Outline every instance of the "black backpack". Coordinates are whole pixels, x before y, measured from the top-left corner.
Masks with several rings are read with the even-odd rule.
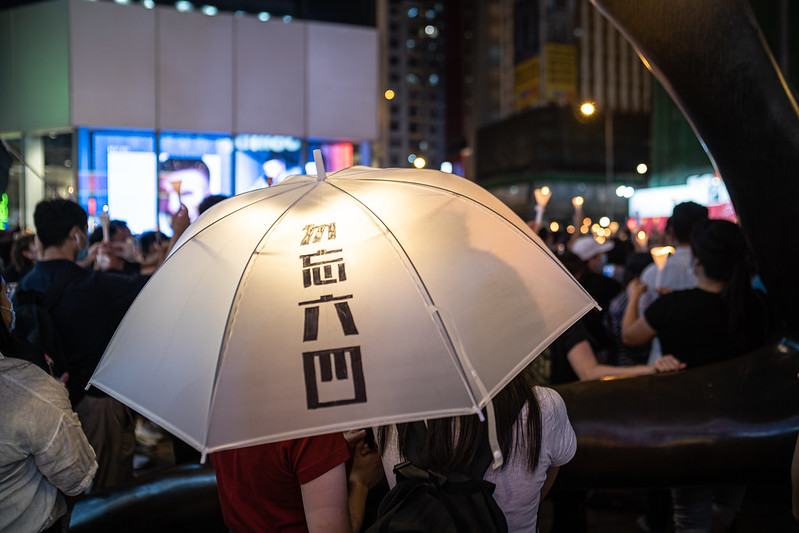
[[[458,471],[441,472],[428,468],[429,461],[424,449],[427,432],[426,425],[422,422],[409,424],[411,448],[407,452],[408,460],[393,467],[397,482],[379,504],[376,521],[367,529],[367,533],[424,532],[471,532],[488,533],[508,531],[507,520],[492,495],[496,485],[481,478],[492,461],[492,455],[485,433],[476,460],[472,464]]]
[[[63,383],[68,385],[69,373],[69,365],[56,329],[51,317],[50,312],[63,294],[67,286],[76,277],[68,276],[63,276],[52,285],[47,292],[43,293],[33,290],[26,290],[18,289],[14,295],[14,309],[16,318],[13,333],[23,344],[19,357],[28,360],[41,367]],[[70,398],[74,405],[82,394],[78,392],[73,392],[70,388]]]

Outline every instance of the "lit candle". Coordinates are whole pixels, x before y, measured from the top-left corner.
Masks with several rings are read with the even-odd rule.
[[[542,223],[544,210],[551,196],[551,190],[545,186],[534,190],[534,194],[536,202],[536,223],[539,227]]]
[[[659,247],[653,248],[650,252],[658,270],[656,279],[655,288],[659,288],[661,285],[661,280],[662,272],[666,264],[669,255],[674,253],[675,249],[669,245],[664,247]]]
[[[108,214],[108,207],[107,205],[103,207],[103,213],[99,217],[101,222],[103,233],[103,242],[110,242],[110,218]]]
[[[582,218],[582,208],[584,201],[583,196],[576,196],[572,198],[572,203],[574,207],[575,211],[573,218],[573,224],[577,227],[581,227],[585,225],[590,225],[590,221],[586,223],[583,223]]]
[[[636,241],[639,246],[639,250],[645,251],[647,247],[648,241],[648,236],[645,230],[639,230],[636,235]]]

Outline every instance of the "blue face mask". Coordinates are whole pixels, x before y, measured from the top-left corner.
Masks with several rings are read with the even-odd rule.
[[[88,255],[89,245],[88,238],[84,233],[83,237],[84,243],[84,247],[81,248],[80,241],[80,237],[76,236],[75,240],[78,247],[78,252],[76,257],[76,261],[82,260]]]

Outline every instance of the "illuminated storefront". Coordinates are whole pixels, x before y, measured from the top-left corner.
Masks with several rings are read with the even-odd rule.
[[[92,226],[105,209],[112,219],[125,220],[135,233],[158,229],[170,235],[170,216],[183,202],[194,219],[199,204],[206,195],[229,196],[278,183],[291,174],[306,173],[314,148],[321,148],[328,173],[355,164],[370,165],[371,144],[377,139],[378,45],[376,28],[297,20],[263,20],[251,15],[183,13],[170,6],[125,5],[74,0],[53,0],[0,12],[0,48],[11,52],[0,56],[0,69],[7,73],[5,85],[0,85],[0,100],[0,135],[27,164],[14,160],[5,202],[0,199],[0,225],[32,228],[34,206],[43,198],[58,196],[75,199],[89,212]]]

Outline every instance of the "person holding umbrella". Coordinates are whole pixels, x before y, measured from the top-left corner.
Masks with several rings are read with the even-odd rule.
[[[216,475],[221,506],[226,525],[234,532],[255,531],[264,532],[289,530],[294,531],[359,532],[363,522],[367,493],[384,478],[379,455],[365,445],[365,431],[352,431],[344,435],[338,433],[225,450],[210,454]],[[348,476],[345,465],[352,451],[352,467]]]
[[[499,469],[488,468],[483,478],[496,485],[494,496],[508,523],[508,531],[537,531],[537,517],[539,505],[554,484],[559,468],[570,461],[576,453],[576,437],[568,417],[566,407],[560,395],[552,389],[536,385],[532,370],[528,367],[503,388],[493,400],[500,446],[505,462]],[[424,449],[429,450],[431,471],[457,471],[477,460],[486,422],[481,422],[476,415],[427,420],[427,439]],[[395,484],[394,476],[390,475],[395,465],[406,459],[411,444],[411,437],[406,424],[380,427],[377,433],[385,470],[391,486]]]

